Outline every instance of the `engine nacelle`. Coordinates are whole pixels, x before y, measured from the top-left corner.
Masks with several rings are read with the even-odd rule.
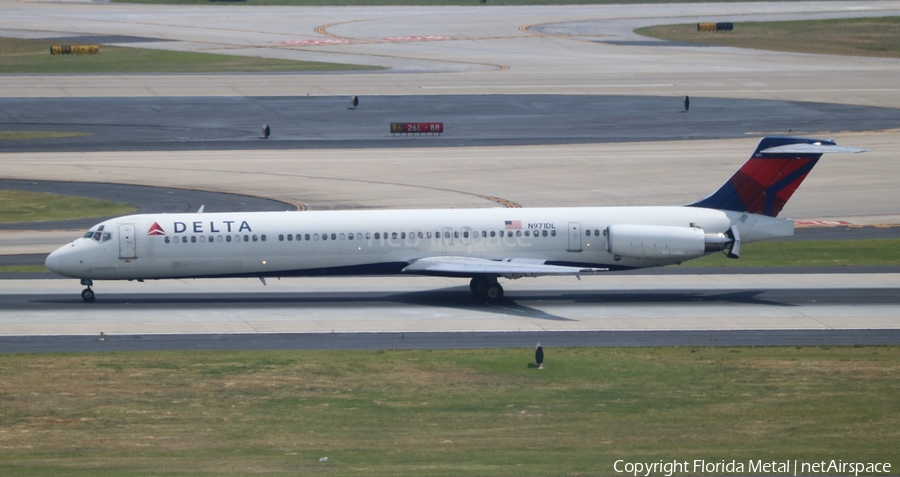
[[[707,252],[722,251],[730,244],[731,239],[722,234],[706,234],[703,229],[690,227],[635,225],[611,225],[606,229],[605,234],[607,238],[607,251],[617,256],[640,258],[671,259],[689,259],[701,257]]]

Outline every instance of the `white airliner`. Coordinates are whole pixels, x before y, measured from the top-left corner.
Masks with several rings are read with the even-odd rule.
[[[721,252],[738,259],[741,244],[793,235],[793,220],[775,218],[820,157],[825,152],[856,153],[866,150],[837,146],[833,141],[787,137],[764,137],[750,159],[717,191],[703,200],[683,206],[651,207],[592,207],[554,208],[215,213],[129,215],[108,220],[91,228],[83,237],[54,251],[46,258],[46,268],[60,275],[81,279],[83,300],[94,301],[93,280],[128,280],[236,277],[271,277],[404,274],[471,278],[471,291],[490,300],[502,299],[503,289],[497,280],[548,275],[584,275],[616,270],[663,266]]]

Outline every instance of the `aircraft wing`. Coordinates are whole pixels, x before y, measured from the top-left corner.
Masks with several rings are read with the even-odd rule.
[[[546,275],[562,276],[567,275],[576,276],[594,274],[609,270],[605,268],[589,268],[549,265],[545,264],[543,260],[509,259],[499,261],[476,258],[449,256],[424,257],[414,261],[402,270],[405,273],[438,276],[463,276],[467,277],[484,274],[491,274],[509,278],[530,277]]]

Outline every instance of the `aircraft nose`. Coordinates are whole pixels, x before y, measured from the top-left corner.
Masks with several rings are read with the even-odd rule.
[[[52,272],[57,274],[61,274],[61,253],[59,249],[49,254],[45,260],[45,264],[46,268]]]

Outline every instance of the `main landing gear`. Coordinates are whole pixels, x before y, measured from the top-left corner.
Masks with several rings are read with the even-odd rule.
[[[493,275],[480,275],[473,277],[470,283],[470,288],[473,294],[486,299],[491,302],[498,301],[503,298],[504,291],[502,287],[497,281],[497,277]]]
[[[95,295],[91,287],[93,283],[91,279],[81,279],[81,285],[88,287],[82,291],[81,296],[85,302],[90,302],[95,300]]]

